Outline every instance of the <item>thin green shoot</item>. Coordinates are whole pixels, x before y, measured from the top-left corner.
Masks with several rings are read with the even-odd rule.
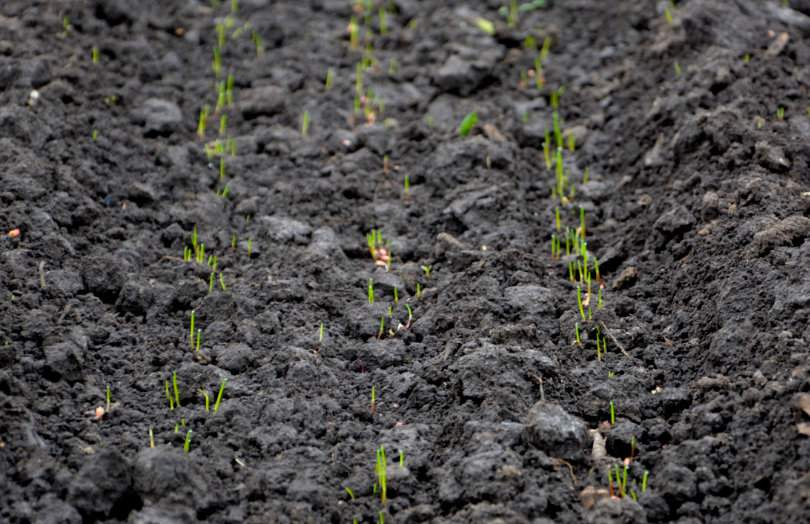
[[[478,116],[476,112],[471,112],[464,117],[458,128],[457,132],[460,137],[467,137],[470,133],[478,121]]]
[[[252,255],[252,238],[249,238],[247,242],[247,251],[248,257],[251,257]]]
[[[376,461],[375,470],[377,477],[377,481],[380,491],[380,499],[382,504],[387,503],[387,461],[385,451],[383,446],[379,447],[376,452]]]
[[[584,170],[583,175],[583,179],[582,184],[588,184],[589,182],[589,167],[586,167]]]
[[[206,132],[207,122],[210,112],[210,106],[206,104],[201,108],[199,116],[197,130],[197,134],[200,140],[204,140]]]
[[[372,385],[371,394],[370,407],[370,411],[372,415],[376,415],[377,399],[376,390],[376,386]]]
[[[348,30],[350,38],[350,49],[354,50],[358,49],[359,45],[359,26],[356,17],[351,17],[348,27]]]
[[[400,450],[399,453],[399,466],[402,470],[405,466],[405,454],[403,450]]]
[[[231,248],[234,252],[236,250],[237,246],[237,242],[238,238],[236,233],[232,233],[231,240]]]
[[[183,450],[184,448],[184,453],[189,453],[190,449],[192,431],[190,428],[187,432],[184,443]]]
[[[66,15],[62,18],[63,35],[66,36],[72,31],[73,27],[70,21],[70,18]]]
[[[215,272],[212,271],[210,274],[209,281],[209,288],[208,293],[210,294],[213,292],[215,280]]]
[[[580,330],[579,323],[575,323],[575,340],[577,345],[580,346],[582,345],[580,334]]]
[[[155,445],[154,434],[153,429],[150,425],[148,432],[149,436],[149,447],[154,449]]]
[[[561,129],[560,125],[560,117],[558,111],[555,109],[552,113],[552,123],[556,146],[558,150],[563,148],[563,141]],[[554,97],[551,98],[554,99]]]
[[[547,170],[551,170],[552,166],[551,149],[551,138],[550,132],[546,129],[545,136],[543,146],[544,158]]]
[[[224,136],[227,132],[228,117],[227,114],[223,114],[220,116],[219,133],[220,136]]]
[[[382,339],[384,334],[385,326],[385,314],[380,317],[379,327],[377,337],[378,339]]]
[[[550,36],[545,36],[544,40],[543,45],[540,52],[540,62],[545,63],[549,55],[551,46],[552,40]]]
[[[374,303],[374,286],[373,279],[369,277],[368,281],[367,292],[368,301],[369,305],[373,305]]]
[[[310,121],[310,115],[308,111],[304,111],[301,120],[301,134],[303,137],[307,137],[309,133]]]
[[[220,271],[219,276],[219,281],[220,287],[223,292],[225,292],[227,291],[227,287],[224,280],[223,274]]]
[[[586,230],[585,211],[583,207],[579,207],[580,215],[580,229],[579,233],[581,238],[584,239],[586,238]]]
[[[569,152],[574,153],[576,148],[576,141],[575,136],[571,133],[570,132],[567,136],[567,143],[569,151]]]
[[[561,218],[560,211],[559,207],[555,207],[555,228],[559,233],[561,230]]]
[[[673,15],[669,5],[666,5],[664,9],[664,18],[668,25],[672,26],[674,23]]]
[[[495,25],[490,21],[484,18],[480,17],[475,20],[476,26],[481,30],[486,33],[490,35],[495,35]]]
[[[251,39],[253,43],[256,52],[256,56],[259,57],[264,54],[264,42],[261,36],[254,30],[251,35]]]
[[[642,493],[645,493],[647,489],[648,485],[649,471],[645,470],[642,477],[642,482],[641,489]]]
[[[327,71],[324,83],[324,87],[326,91],[331,90],[334,84],[335,73],[334,69],[330,67]]]
[[[323,343],[325,331],[325,327],[323,322],[320,322],[318,340],[319,344]]]
[[[91,59],[93,64],[98,64],[100,61],[100,52],[98,47],[93,47],[91,51]]]
[[[517,25],[518,21],[518,4],[517,0],[510,0],[510,3],[508,9],[507,19],[507,23],[508,27],[513,28]]]
[[[219,23],[215,25],[215,30],[217,34],[217,47],[221,49],[225,47],[224,46],[226,41],[226,29],[224,23]]]
[[[231,0],[231,13],[232,15],[236,15],[237,14],[239,9],[238,4],[238,0]]]
[[[222,63],[221,50],[218,46],[214,48],[213,52],[212,69],[214,74],[216,78],[220,78],[222,71]]]
[[[406,197],[409,196],[410,192],[410,179],[408,174],[406,174],[404,178],[404,193]]]
[[[405,307],[408,313],[408,318],[407,325],[410,326],[413,317],[413,313],[412,308],[409,304],[405,304]]]
[[[181,405],[179,395],[179,387],[178,387],[176,371],[173,371],[172,376],[172,386],[174,394],[175,404],[178,407],[182,406]]]
[[[421,298],[423,293],[422,290],[421,283],[417,282],[416,284],[415,293],[416,298],[419,299]]]
[[[196,314],[195,309],[191,311],[190,325],[189,336],[189,340],[190,348],[193,349],[194,345],[195,323]],[[195,231],[196,233],[196,226]]]
[[[379,31],[380,35],[386,35],[388,32],[387,13],[384,6],[380,7],[378,12],[379,24]]]
[[[233,74],[229,73],[227,77],[226,82],[225,93],[226,103],[228,107],[232,107],[234,103],[234,89],[235,79]]]
[[[353,490],[349,487],[344,487],[344,491],[348,494],[351,500],[352,501],[356,500]]]
[[[429,279],[431,277],[432,271],[432,266],[430,265],[422,265],[421,268],[425,277],[425,278]]]
[[[201,336],[202,330],[198,328],[197,332],[195,349],[196,353],[199,353],[201,349]]]
[[[222,380],[213,409],[213,413],[215,414],[218,412],[223,396],[224,392],[227,382],[227,378]]]
[[[584,321],[586,320],[586,316],[584,310],[583,302],[582,297],[582,290],[581,286],[577,286],[577,301],[578,307],[582,320]]]
[[[782,105],[777,108],[776,114],[776,118],[780,121],[784,120],[785,114],[785,109]]]
[[[397,305],[398,305],[399,300],[398,293],[398,289],[395,285],[394,290],[394,304]]]
[[[679,62],[675,60],[674,66],[674,70],[676,78],[679,78],[682,74],[682,68]]]
[[[615,426],[615,414],[616,416],[615,404],[613,400],[611,400],[609,405],[610,421],[611,426]]]
[[[111,391],[110,386],[111,385],[107,384],[106,389],[106,409],[105,413],[109,413],[111,408]]]

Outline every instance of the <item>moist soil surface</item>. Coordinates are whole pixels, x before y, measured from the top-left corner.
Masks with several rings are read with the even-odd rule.
[[[217,2],[134,0],[77,1],[4,0],[0,14],[0,521],[11,523],[296,523],[807,522],[810,500],[810,214],[809,2],[742,0],[517,2],[478,2],[397,0],[354,6],[347,0]],[[466,136],[458,125],[472,111],[479,119]],[[208,106],[207,127],[199,129],[199,115]]]

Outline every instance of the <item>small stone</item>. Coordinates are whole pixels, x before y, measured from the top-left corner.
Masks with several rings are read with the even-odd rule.
[[[217,365],[226,370],[232,373],[240,373],[249,368],[253,360],[253,350],[245,344],[241,343],[237,343],[216,347],[213,352],[215,359]]]
[[[755,156],[760,165],[771,171],[780,173],[785,172],[790,168],[792,164],[781,147],[773,145],[763,141],[755,143]]]
[[[182,114],[179,107],[176,103],[169,101],[155,98],[151,98],[146,100],[143,104],[132,113],[133,119],[137,124],[143,125],[145,136],[157,136],[168,135],[179,129],[182,122]]]
[[[633,285],[637,281],[639,273],[637,269],[633,266],[629,266],[624,269],[614,281],[611,288],[615,290],[619,289],[623,289]]]
[[[568,460],[574,460],[581,457],[586,447],[588,435],[587,426],[582,420],[566,412],[561,406],[543,401],[535,403],[528,413],[525,424],[524,435],[529,444],[545,452],[550,456],[562,458]]]
[[[268,85],[253,88],[240,91],[238,106],[243,115],[247,119],[252,119],[261,116],[271,116],[282,112],[288,100],[288,94],[286,90],[280,87]]]

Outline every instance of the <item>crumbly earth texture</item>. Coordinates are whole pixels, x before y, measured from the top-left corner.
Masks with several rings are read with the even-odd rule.
[[[603,0],[489,1],[204,0],[3,0],[0,11],[0,521],[11,523],[487,523],[805,523],[810,509],[810,137],[810,3],[805,0]],[[550,247],[567,230],[586,240],[592,292],[580,278],[582,243]],[[559,116],[564,197],[556,191],[554,112]],[[458,125],[472,111],[479,119],[466,137]],[[547,134],[552,138],[550,170],[543,153]],[[200,113],[208,106],[207,126],[199,130]]]

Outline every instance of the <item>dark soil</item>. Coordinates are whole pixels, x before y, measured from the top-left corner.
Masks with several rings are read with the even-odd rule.
[[[237,14],[204,0],[3,0],[0,15],[0,523],[360,522],[433,523],[667,522],[806,523],[810,512],[810,200],[810,1],[718,0],[660,1],[549,0],[511,24],[498,10],[510,1],[385,1],[387,34],[380,34],[378,9],[369,18],[372,46],[358,115],[353,112],[357,64],[363,62],[367,12],[356,11],[360,46],[353,50],[347,29],[353,12],[350,0],[240,0]],[[600,261],[604,305],[585,295],[593,316],[582,320],[568,266],[578,256],[551,257],[557,207],[564,227],[577,228],[584,209],[590,273]],[[564,137],[575,136],[575,151],[562,154],[573,193],[561,202],[543,155],[544,135],[552,129],[551,93],[564,85],[559,108]],[[212,61],[219,23],[227,24],[221,69],[234,75],[234,101],[219,112]],[[371,229],[380,229],[392,256],[390,268],[375,263],[365,240]],[[529,72],[539,51],[525,48],[527,36],[551,44],[539,88]],[[236,153],[206,155],[204,144],[215,142],[223,113]],[[183,261],[196,227],[206,259]],[[374,463],[380,447],[386,451],[386,502]],[[212,111],[204,141],[197,137],[198,114],[206,103]],[[473,110],[479,121],[467,138],[458,135],[459,122]],[[202,336],[199,352],[189,332],[192,313]],[[477,24],[479,16],[495,24],[492,36]],[[208,255],[219,257],[212,282]]]

